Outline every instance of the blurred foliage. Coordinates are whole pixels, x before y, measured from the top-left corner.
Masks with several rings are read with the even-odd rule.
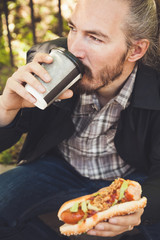
[[[10,51],[8,41],[6,21],[2,2],[0,2],[0,93],[1,95],[7,80],[13,73],[17,68],[25,64],[26,60],[26,53],[33,44],[33,39],[31,15],[31,11],[29,3],[29,0],[8,0],[8,15],[9,29],[11,37],[11,43],[14,61],[14,67],[11,66],[10,59]],[[50,40],[58,37],[58,31],[59,33],[58,24],[58,0],[33,0],[34,6],[35,29],[37,42],[41,42]],[[24,141],[24,137],[22,137],[20,141],[15,145],[9,149],[3,151],[0,155],[0,163],[8,164],[15,163],[16,159]],[[67,19],[69,17],[75,2],[74,0],[62,0],[61,4],[63,23],[63,29],[62,36],[67,36],[68,32]]]
[[[15,164],[17,162],[18,156],[22,146],[26,136],[25,133],[21,138],[15,145],[8,149],[4,151],[0,154],[0,163],[3,164],[7,165],[10,164]]]

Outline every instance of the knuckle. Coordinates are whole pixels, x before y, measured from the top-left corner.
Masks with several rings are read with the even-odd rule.
[[[19,68],[17,71],[13,73],[13,75],[7,80],[12,81],[13,79],[13,77],[14,79],[17,75],[19,71]]]
[[[33,71],[34,66],[33,68],[33,62],[31,62],[26,65],[28,70],[31,71]],[[36,64],[35,62],[34,64]]]
[[[16,75],[11,75],[13,76],[9,77],[6,83],[6,87],[9,88],[11,88],[11,85],[12,87],[15,81],[15,77],[14,76]]]
[[[16,72],[20,71],[24,69],[25,65],[23,66],[18,67],[18,68]]]
[[[141,224],[141,220],[140,218],[136,225],[137,226]]]
[[[41,53],[39,52],[37,53],[35,53],[33,60],[34,60],[38,59],[41,55]]]
[[[17,71],[12,75],[16,75],[24,72],[27,66],[28,65],[26,65],[18,67]]]
[[[6,83],[7,86],[10,82],[14,81],[13,80],[13,74],[12,77],[9,77]]]
[[[141,224],[141,219],[139,219],[135,222],[134,226],[137,226]]]

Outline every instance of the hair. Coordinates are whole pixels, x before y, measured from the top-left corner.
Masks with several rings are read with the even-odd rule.
[[[159,0],[123,0],[126,1],[129,5],[129,10],[123,29],[126,37],[127,47],[129,48],[133,45],[133,41],[135,40],[146,39],[150,42],[149,47],[146,53],[142,58],[140,61],[144,64],[156,69],[160,70],[160,5]]]

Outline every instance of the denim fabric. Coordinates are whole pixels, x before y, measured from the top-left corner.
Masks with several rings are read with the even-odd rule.
[[[0,175],[0,239],[7,240],[35,240],[66,239],[70,239],[55,232],[38,219],[37,216],[51,211],[57,211],[61,205],[61,204],[70,199],[94,192],[100,188],[110,184],[110,181],[100,180],[90,180],[89,178],[83,177],[68,164],[65,160],[48,156],[46,156],[38,161],[17,167]],[[156,240],[159,238],[150,236],[150,231],[154,234],[160,232],[160,224],[151,229],[144,226],[143,232],[145,233],[146,239],[151,240],[151,239]],[[132,174],[126,177],[141,181],[146,177],[138,174]]]

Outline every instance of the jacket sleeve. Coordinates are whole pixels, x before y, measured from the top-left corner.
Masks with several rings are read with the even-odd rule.
[[[12,146],[21,138],[22,134],[27,132],[28,124],[29,123],[25,115],[29,113],[27,109],[23,110],[25,111],[20,110],[15,119],[8,125],[0,128],[0,152],[1,152],[11,147]]]

